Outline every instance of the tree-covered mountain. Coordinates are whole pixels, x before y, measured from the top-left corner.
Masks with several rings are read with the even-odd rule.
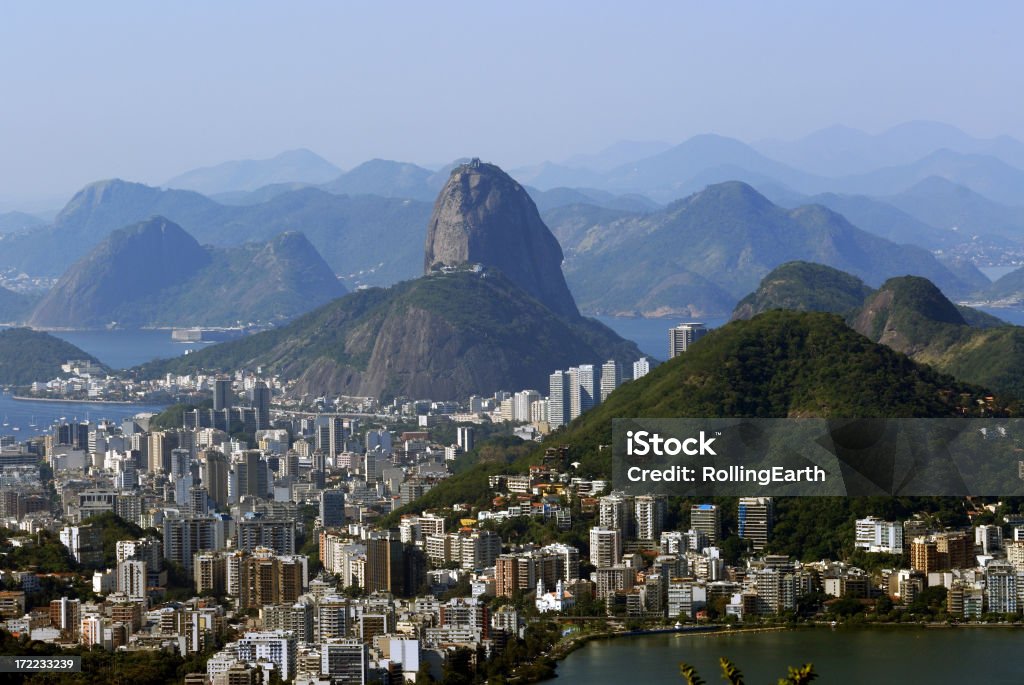
[[[1024,398],[1024,328],[1013,326],[980,311],[953,304],[927,279],[909,276],[890,279],[876,290],[869,289],[853,276],[821,265],[796,263],[781,266],[763,279],[759,288],[738,303],[733,319],[747,319],[772,309],[829,311],[844,316],[849,326],[869,339],[908,355],[918,362],[928,364],[965,382],[975,383],[1018,398]]]
[[[1024,399],[1024,328],[1010,325],[978,327],[969,323],[962,310],[949,302],[933,284],[923,278],[903,277],[888,281],[866,300],[858,313],[850,319],[854,329],[874,340],[911,356],[917,361],[931,365],[964,381],[983,385],[996,391]]]
[[[830,313],[770,311],[749,320],[735,321],[710,332],[684,354],[668,361],[641,378],[620,386],[603,402],[545,440],[532,454],[513,463],[481,463],[441,483],[414,505],[419,509],[468,502],[489,505],[488,474],[526,470],[529,464],[538,462],[547,447],[568,446],[569,462],[580,463],[573,472],[584,477],[611,477],[612,419],[626,417],[665,418],[689,417],[951,417],[976,411],[977,403],[988,391],[962,382],[871,341],[848,327],[841,318]],[[795,498],[808,504],[816,498]]]
[[[99,365],[97,359],[75,346],[50,334],[25,328],[0,329],[0,385],[8,386],[27,385],[36,381],[46,381],[65,376],[60,367],[69,360],[88,360]]]
[[[965,283],[922,247],[898,245],[853,226],[844,217],[821,206],[804,206],[788,211],[773,204],[745,183],[732,182],[715,185],[654,213],[621,218],[592,226],[567,255],[565,274],[583,311],[610,314],[675,314],[701,316],[725,314],[773,268],[788,261],[799,260],[823,263],[852,273],[874,285],[890,277],[910,273],[926,276],[954,295],[976,290],[977,283]],[[674,286],[685,278],[689,283]]]
[[[387,289],[367,289],[352,293],[277,329],[210,347],[185,357],[146,365],[141,371],[147,375],[202,369],[223,370],[261,366],[268,372],[298,381],[294,393],[317,395],[326,393],[387,397],[401,396],[458,399],[503,389],[545,388],[551,371],[583,363],[600,363],[610,358],[629,363],[642,355],[636,348],[599,323],[579,317],[559,316],[497,271],[465,269],[404,282]]]
[[[212,166],[194,169],[177,176],[164,183],[165,187],[197,191],[206,195],[239,191],[252,191],[268,185],[293,182],[317,184],[332,180],[341,174],[341,170],[323,158],[307,149],[297,149],[283,152],[269,159],[228,161]]]
[[[341,295],[346,291],[314,248],[301,233],[285,233],[268,242],[221,249],[202,246],[181,227],[159,216],[117,231],[71,267],[33,311],[29,323],[38,328],[92,328],[114,323],[126,327],[161,325],[231,325],[241,322],[285,320]]]
[[[758,288],[738,302],[732,314],[731,320],[750,319],[763,312],[778,309],[794,311],[815,311],[836,313],[844,316],[859,309],[872,290],[857,277],[824,265],[798,261],[780,265],[763,278]]]

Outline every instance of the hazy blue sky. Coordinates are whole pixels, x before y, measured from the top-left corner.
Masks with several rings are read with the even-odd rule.
[[[682,140],[697,133],[714,132],[749,140],[767,137],[795,138],[835,122],[875,131],[912,119],[941,120],[982,136],[1007,133],[1024,139],[1023,3],[787,2],[328,3],[188,2],[3,3],[0,14],[0,198],[63,195],[92,180],[114,176],[156,184],[189,168],[236,158],[267,157],[289,148],[308,147],[346,169],[373,156],[433,164],[474,154],[510,167],[599,149],[619,139]]]

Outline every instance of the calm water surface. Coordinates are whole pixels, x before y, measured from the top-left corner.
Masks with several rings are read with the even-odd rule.
[[[789,666],[812,662],[823,685],[983,683],[987,685],[1019,685],[1024,682],[1024,629],[979,628],[943,629],[905,628],[849,629],[831,630],[824,628],[777,632],[706,636],[672,634],[594,641],[571,654],[557,666],[559,681],[592,685],[621,685],[625,683],[680,683],[679,662],[691,663],[708,683],[720,682],[718,659],[725,655],[737,665],[751,685],[776,683]]]

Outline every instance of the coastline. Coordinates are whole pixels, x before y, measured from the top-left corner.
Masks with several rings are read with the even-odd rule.
[[[552,677],[557,677],[557,663],[565,659],[572,653],[593,641],[672,634],[713,638],[733,635],[782,632],[815,629],[828,629],[832,631],[844,628],[875,630],[888,630],[930,629],[939,630],[966,629],[1013,629],[1024,630],[1024,623],[887,623],[867,622],[867,623],[839,625],[833,626],[829,623],[801,623],[789,625],[734,627],[719,625],[697,626],[686,626],[679,628],[662,628],[627,631],[608,631],[571,635],[554,646],[549,655],[556,663],[556,674]]]
[[[28,402],[60,403],[67,404],[102,404],[125,405],[147,404],[146,402],[132,401],[105,400],[87,399],[78,399],[70,398],[66,399],[50,398],[42,398],[27,396],[11,395],[10,399],[17,401]]]

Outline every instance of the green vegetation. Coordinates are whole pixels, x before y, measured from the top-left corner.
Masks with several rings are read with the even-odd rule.
[[[789,666],[787,676],[778,680],[778,685],[803,685],[819,678],[811,663],[795,668]],[[743,673],[728,659],[723,656],[720,660],[720,665],[722,672],[722,678],[731,685],[744,685]],[[695,668],[685,663],[680,663],[680,674],[688,685],[705,685],[705,681],[700,677]]]
[[[924,278],[909,276],[889,279],[876,291],[869,290],[855,277],[825,266],[793,262],[777,268],[763,279],[759,288],[741,301],[733,313],[733,319],[745,319],[770,309],[829,311],[843,316],[851,327],[872,340],[883,344],[968,383],[974,383],[1017,398],[1024,398],[1024,328],[1009,325],[993,316],[968,307],[953,305],[934,284]]]
[[[8,529],[0,527],[0,568],[11,570],[24,570],[33,569],[42,573],[62,573],[71,571],[76,567],[76,563],[64,545],[60,542],[58,534],[50,531],[41,531],[36,535],[15,535]],[[12,543],[13,538],[19,540],[22,544],[18,547]]]
[[[67,375],[62,372],[60,366],[69,359],[86,360],[99,364],[97,359],[75,346],[50,334],[25,328],[0,330],[0,385],[27,385],[37,381],[46,381]]]
[[[756,290],[742,299],[737,305],[732,315],[732,319],[748,319],[763,312],[775,309],[828,312],[844,315],[860,307],[872,290],[858,278],[834,268],[819,264],[797,261],[781,265],[764,277]]]
[[[546,448],[567,445],[570,462],[580,463],[574,473],[584,477],[610,477],[613,417],[949,417],[978,412],[977,400],[989,394],[984,390],[955,380],[854,332],[837,315],[773,311],[712,331],[684,355],[659,366],[642,379],[622,385],[605,402],[552,435],[527,455],[476,464],[438,485],[417,502],[414,509],[441,508],[464,502],[489,509],[493,493],[488,487],[488,476],[497,473],[525,473],[531,463],[538,463]],[[807,560],[850,556],[854,519],[870,514],[899,518],[917,510],[929,511],[950,524],[963,522],[964,512],[953,501],[936,498],[781,498],[777,504],[777,519],[770,550]],[[670,498],[666,527],[686,529],[692,499]],[[723,510],[725,531],[735,531],[735,499],[715,498]],[[738,557],[744,546],[727,536],[723,546],[730,561]]]
[[[101,561],[95,568],[110,568],[116,565],[116,545],[117,541],[139,539],[147,535],[147,531],[135,524],[125,520],[111,512],[106,512],[86,519],[85,523],[101,530],[101,538],[103,557]]]
[[[211,409],[213,405],[211,399],[197,403],[181,403],[170,406],[165,409],[151,418],[149,424],[150,430],[165,430],[183,427],[184,413],[190,411],[197,409]]]
[[[63,648],[53,644],[16,637],[4,630],[0,630],[0,654],[35,658],[53,656],[82,656],[82,668],[80,673],[63,673],[45,672],[21,674],[4,674],[4,685],[107,685],[112,682],[154,685],[179,685],[188,673],[205,672],[205,664],[222,642],[215,640],[204,652],[183,657],[173,652],[144,650],[121,652],[108,652],[99,647],[89,648],[81,646]]]
[[[260,366],[285,378],[301,378],[297,391],[318,394],[326,391],[386,398],[402,395],[449,399],[507,387],[544,388],[553,368],[567,368],[582,359],[631,361],[641,355],[636,347],[597,322],[581,318],[559,317],[495,270],[482,273],[465,271],[436,275],[401,283],[387,290],[369,289],[348,295],[303,316],[284,327],[212,347],[185,357],[148,364],[138,370],[146,377],[200,370],[222,370]]]

